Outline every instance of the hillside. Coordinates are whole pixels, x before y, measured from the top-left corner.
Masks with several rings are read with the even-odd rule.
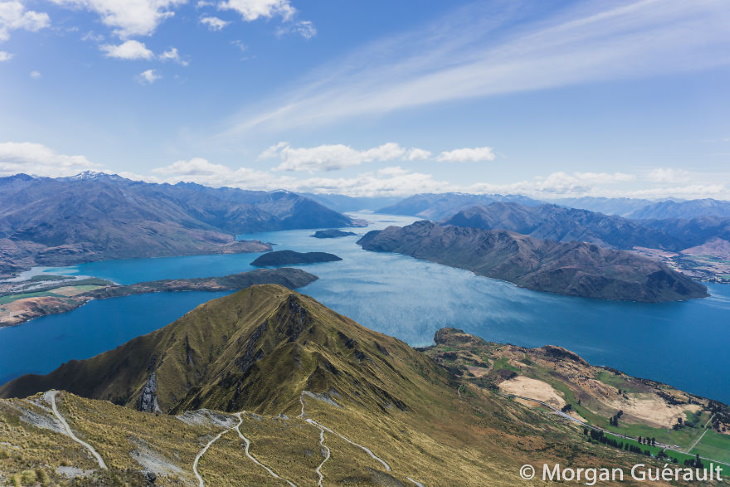
[[[505,280],[529,289],[569,295],[603,299],[654,302],[682,300],[708,296],[704,286],[652,260],[628,252],[608,249],[585,243],[568,243],[540,240],[511,232],[439,225],[424,220],[405,227],[389,227],[382,231],[370,231],[358,243],[366,250],[399,253],[451,266],[470,270],[479,275]]]
[[[536,205],[541,203],[525,196],[515,195],[482,195],[462,193],[442,193],[434,194],[426,193],[412,196],[392,205],[379,209],[378,213],[398,215],[416,216],[426,219],[438,221],[448,218],[465,208],[477,205],[483,205],[498,202],[512,202],[527,205]]]
[[[531,349],[512,345],[491,343],[457,329],[441,329],[436,333],[434,346],[423,349],[426,354],[461,378],[464,382],[511,395],[534,400],[521,402],[532,407],[546,405],[569,414],[576,420],[621,438],[653,438],[662,446],[649,448],[655,455],[663,446],[668,454],[682,461],[695,454],[730,463],[730,407],[719,402],[687,393],[658,382],[633,377],[614,369],[594,366],[571,351],[551,345]],[[651,447],[645,444],[642,449]]]
[[[0,276],[11,275],[34,265],[71,265],[86,261],[215,253],[263,252],[272,248],[266,243],[248,241],[236,241],[234,236],[240,233],[302,228],[342,227],[354,224],[352,220],[313,201],[293,193],[250,191],[228,188],[210,188],[190,183],[156,184],[132,181],[115,175],[86,173],[72,178],[39,178],[22,175],[0,178]]]
[[[400,486],[409,485],[512,486],[519,482],[520,465],[563,462],[628,468],[637,461],[660,465],[654,460],[588,440],[576,426],[548,411],[529,408],[476,384],[468,384],[445,367],[399,340],[368,330],[307,297],[273,284],[253,287],[203,305],[164,328],[86,361],[72,362],[45,377],[28,376],[2,387],[4,397],[63,387],[94,399],[82,398],[68,392],[48,392],[23,399],[0,399],[0,477],[24,486],[40,483],[78,486],[91,485],[228,486],[319,485]],[[171,412],[176,415],[150,414],[138,410]],[[127,408],[97,399],[111,399]]]
[[[607,247],[622,249],[631,249],[636,246],[673,250],[680,250],[686,247],[686,242],[666,231],[645,226],[638,222],[617,216],[610,216],[595,212],[552,205],[527,206],[511,203],[493,203],[485,206],[474,206],[461,211],[445,221],[445,224],[491,230],[508,230],[540,239],[567,242],[588,242]]]

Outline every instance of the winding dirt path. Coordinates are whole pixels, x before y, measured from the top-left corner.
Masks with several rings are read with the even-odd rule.
[[[196,456],[193,463],[193,470],[194,474],[198,481],[198,487],[205,487],[205,483],[203,478],[198,470],[198,466],[199,462],[202,457],[213,444],[217,441],[226,433],[231,429],[225,429],[216,436],[206,444]]]
[[[326,431],[327,432],[336,435],[348,443],[361,449],[365,452],[372,458],[381,464],[388,471],[393,471],[390,465],[382,459],[376,455],[368,448],[353,441],[341,434],[310,418],[306,418],[305,421],[310,424],[318,428],[322,432]],[[302,407],[300,415],[297,417],[304,418],[305,416],[305,404],[303,399],[304,391],[300,395],[300,402]]]
[[[319,478],[318,483],[318,487],[323,487],[324,475],[321,470],[326,462],[330,459],[331,453],[330,449],[325,444],[325,434],[324,436],[325,430],[322,428],[320,428],[320,445],[325,451],[325,457],[318,467],[315,470]]]
[[[55,390],[51,390],[44,393],[44,399],[50,403],[53,412],[57,419],[61,424],[66,435],[89,451],[96,460],[100,468],[106,470],[107,467],[101,455],[89,444],[78,438],[74,433],[65,419],[60,413],[57,407],[56,401],[56,397],[60,391]]]
[[[239,436],[245,443],[245,453],[248,458],[257,465],[265,470],[274,478],[284,481],[291,487],[297,487],[297,485],[292,482],[288,480],[283,478],[267,466],[258,461],[250,452],[251,440],[244,436],[240,430],[240,426],[242,425],[243,421],[242,415],[246,413],[244,411],[234,414],[239,419],[239,423],[234,427]]]

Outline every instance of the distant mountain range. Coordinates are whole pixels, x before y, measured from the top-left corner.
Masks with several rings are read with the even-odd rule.
[[[395,204],[379,209],[379,213],[398,215],[416,216],[426,219],[437,221],[448,218],[463,209],[472,206],[489,204],[495,202],[512,202],[527,205],[538,205],[542,203],[524,196],[516,195],[481,195],[462,193],[439,193],[437,194],[418,194],[407,198]]]
[[[330,193],[299,193],[303,196],[319,203],[329,208],[339,212],[349,212],[365,210],[375,210],[379,208],[392,205],[402,200],[400,197],[354,197],[345,195]]]
[[[12,274],[34,265],[70,265],[85,261],[211,253],[259,252],[270,250],[270,245],[259,242],[235,241],[235,234],[286,229],[339,227],[354,225],[353,220],[310,199],[285,191],[266,192],[224,188],[211,188],[191,183],[159,184],[132,181],[115,175],[85,173],[73,178],[38,178],[20,174],[0,179],[0,275]]]
[[[564,463],[580,458],[587,465],[628,468],[640,461],[654,465],[649,455],[660,450],[625,436],[609,436],[607,417],[625,409],[621,422],[651,432],[687,417],[687,425],[675,437],[667,427],[664,442],[688,441],[700,434],[710,437],[717,454],[726,442],[720,432],[730,420],[727,406],[659,384],[626,376],[617,371],[593,367],[572,352],[552,345],[533,350],[488,343],[458,330],[439,330],[435,346],[417,350],[394,338],[369,330],[307,297],[277,285],[260,285],[205,303],[168,326],[90,359],[68,362],[47,376],[24,376],[0,388],[0,397],[24,397],[35,392],[48,391],[22,399],[0,399],[0,422],[3,426],[1,476],[24,485],[203,485],[207,486],[344,485],[378,486],[441,485],[509,487],[520,484],[519,466]],[[668,447],[667,453],[680,462],[694,457]],[[709,423],[713,418],[712,431],[701,433]]]
[[[652,260],[628,252],[603,248],[593,244],[577,242],[565,243],[539,239],[501,230],[486,230],[437,224],[429,221],[420,221],[405,227],[389,227],[384,230],[368,232],[358,243],[366,250],[399,253],[455,267],[467,269],[483,276],[505,280],[529,289],[569,295],[603,299],[654,302],[682,300],[708,296],[704,286]]]
[[[672,200],[656,202],[646,205],[633,211],[627,215],[629,218],[640,219],[683,219],[710,218],[719,218],[730,219],[730,201],[724,201],[712,199],[697,199],[699,200],[681,201],[676,201]]]
[[[554,199],[546,202],[519,195],[482,195],[462,193],[441,193],[435,194],[425,193],[411,196],[391,205],[380,208],[379,212],[391,214],[414,216],[437,221],[449,218],[458,212],[471,206],[486,205],[497,202],[517,203],[527,206],[535,206],[548,203],[570,208],[581,209],[602,213],[606,215],[615,215],[633,219],[690,219],[707,217],[730,218],[730,201],[710,199],[688,200],[670,200],[656,201],[645,199],[594,197],[566,198]]]
[[[726,206],[730,203],[716,200],[698,200],[682,202],[662,202],[646,207],[642,215],[685,215],[662,219],[638,219],[605,214],[600,212],[542,203],[530,199],[527,204],[509,201],[490,201],[492,196],[481,197],[448,193],[441,195],[421,195],[402,201],[398,209],[394,207],[380,211],[401,211],[432,220],[452,225],[492,230],[508,230],[541,239],[565,242],[590,242],[606,247],[629,250],[638,247],[677,252],[704,245],[707,241],[719,239],[730,242],[730,216],[700,216],[687,218],[691,215],[701,214],[704,208],[710,214],[715,213],[722,215]],[[466,203],[486,199],[486,203],[475,204],[457,209]]]
[[[508,230],[540,239],[564,242],[590,242],[606,247],[622,249],[631,249],[636,246],[672,250],[677,251],[692,246],[694,238],[682,238],[666,231],[664,228],[655,228],[630,219],[579,209],[569,208],[553,205],[526,206],[513,203],[494,203],[484,206],[475,206],[461,211],[445,221],[445,224],[491,230]]]
[[[550,200],[549,203],[560,205],[565,207],[588,210],[602,213],[607,215],[628,216],[633,212],[655,202],[645,199],[623,198],[593,197],[580,197],[576,198],[562,198]]]

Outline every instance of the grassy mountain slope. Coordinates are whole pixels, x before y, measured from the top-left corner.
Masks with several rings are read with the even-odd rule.
[[[146,410],[159,409],[166,412],[205,407],[229,411],[248,409],[264,412],[279,411],[297,405],[301,390],[339,390],[382,410],[392,407],[407,409],[411,398],[401,397],[393,383],[439,380],[439,370],[405,344],[394,339],[366,329],[320,305],[310,298],[276,285],[260,285],[202,305],[167,327],[144,336],[136,338],[116,349],[86,360],[69,362],[47,376],[24,376],[0,388],[1,396],[23,396],[39,391],[55,388]],[[400,366],[404,361],[423,369],[424,377],[404,376]]]
[[[580,466],[629,466],[637,461],[636,455],[589,442],[578,428],[548,412],[529,408],[461,378],[426,355],[393,338],[368,330],[307,297],[276,285],[262,285],[205,304],[163,329],[131,341],[115,350],[81,362],[67,364],[45,378],[27,377],[3,387],[2,395],[26,395],[22,388],[66,387],[98,399],[81,398],[69,393],[35,395],[26,399],[0,399],[0,479],[33,486],[37,480],[62,485],[199,485],[196,472],[207,486],[253,486],[286,485],[245,456],[243,434],[251,443],[249,452],[278,475],[299,485],[317,485],[320,471],[325,485],[388,486],[418,485],[511,486],[522,483],[518,474],[520,465],[560,462]],[[52,400],[74,434],[97,452],[108,468],[102,469],[84,448],[61,429],[51,409]],[[146,401],[178,416],[140,412],[140,389],[150,385],[150,374],[155,373],[156,389],[148,388]],[[115,398],[132,407],[121,407],[101,399]],[[538,481],[523,485],[543,485]]]
[[[593,298],[654,302],[679,300],[707,296],[706,287],[652,260],[623,251],[607,249],[584,243],[565,243],[540,240],[511,232],[439,225],[424,220],[405,227],[389,227],[382,231],[369,232],[358,242],[365,250],[395,252],[473,271],[477,274],[509,281],[529,289]]]

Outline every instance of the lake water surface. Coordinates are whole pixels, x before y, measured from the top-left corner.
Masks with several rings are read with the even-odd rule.
[[[730,285],[709,285],[712,297],[688,302],[653,304],[602,301],[554,295],[522,289],[505,282],[476,276],[472,273],[393,254],[366,252],[356,245],[357,236],[334,239],[311,239],[311,229],[242,235],[276,244],[276,249],[332,252],[344,261],[300,266],[321,278],[300,291],[368,327],[397,337],[413,345],[429,345],[436,330],[446,326],[460,328],[489,340],[525,346],[559,345],[578,353],[594,364],[613,367],[637,376],[665,382],[688,391],[730,403]],[[26,373],[47,373],[67,360],[86,358],[117,346],[136,336],[158,329],[201,303],[226,293],[187,292],[154,294],[95,301],[70,313],[40,318],[16,327],[0,329],[0,383]],[[49,269],[45,272],[91,275],[126,284],[157,279],[227,275],[252,269],[249,263],[261,254],[242,254],[108,261],[67,268]],[[372,221],[370,228],[353,230],[358,233],[392,224],[405,225],[414,219],[385,215],[365,214],[356,216]]]

